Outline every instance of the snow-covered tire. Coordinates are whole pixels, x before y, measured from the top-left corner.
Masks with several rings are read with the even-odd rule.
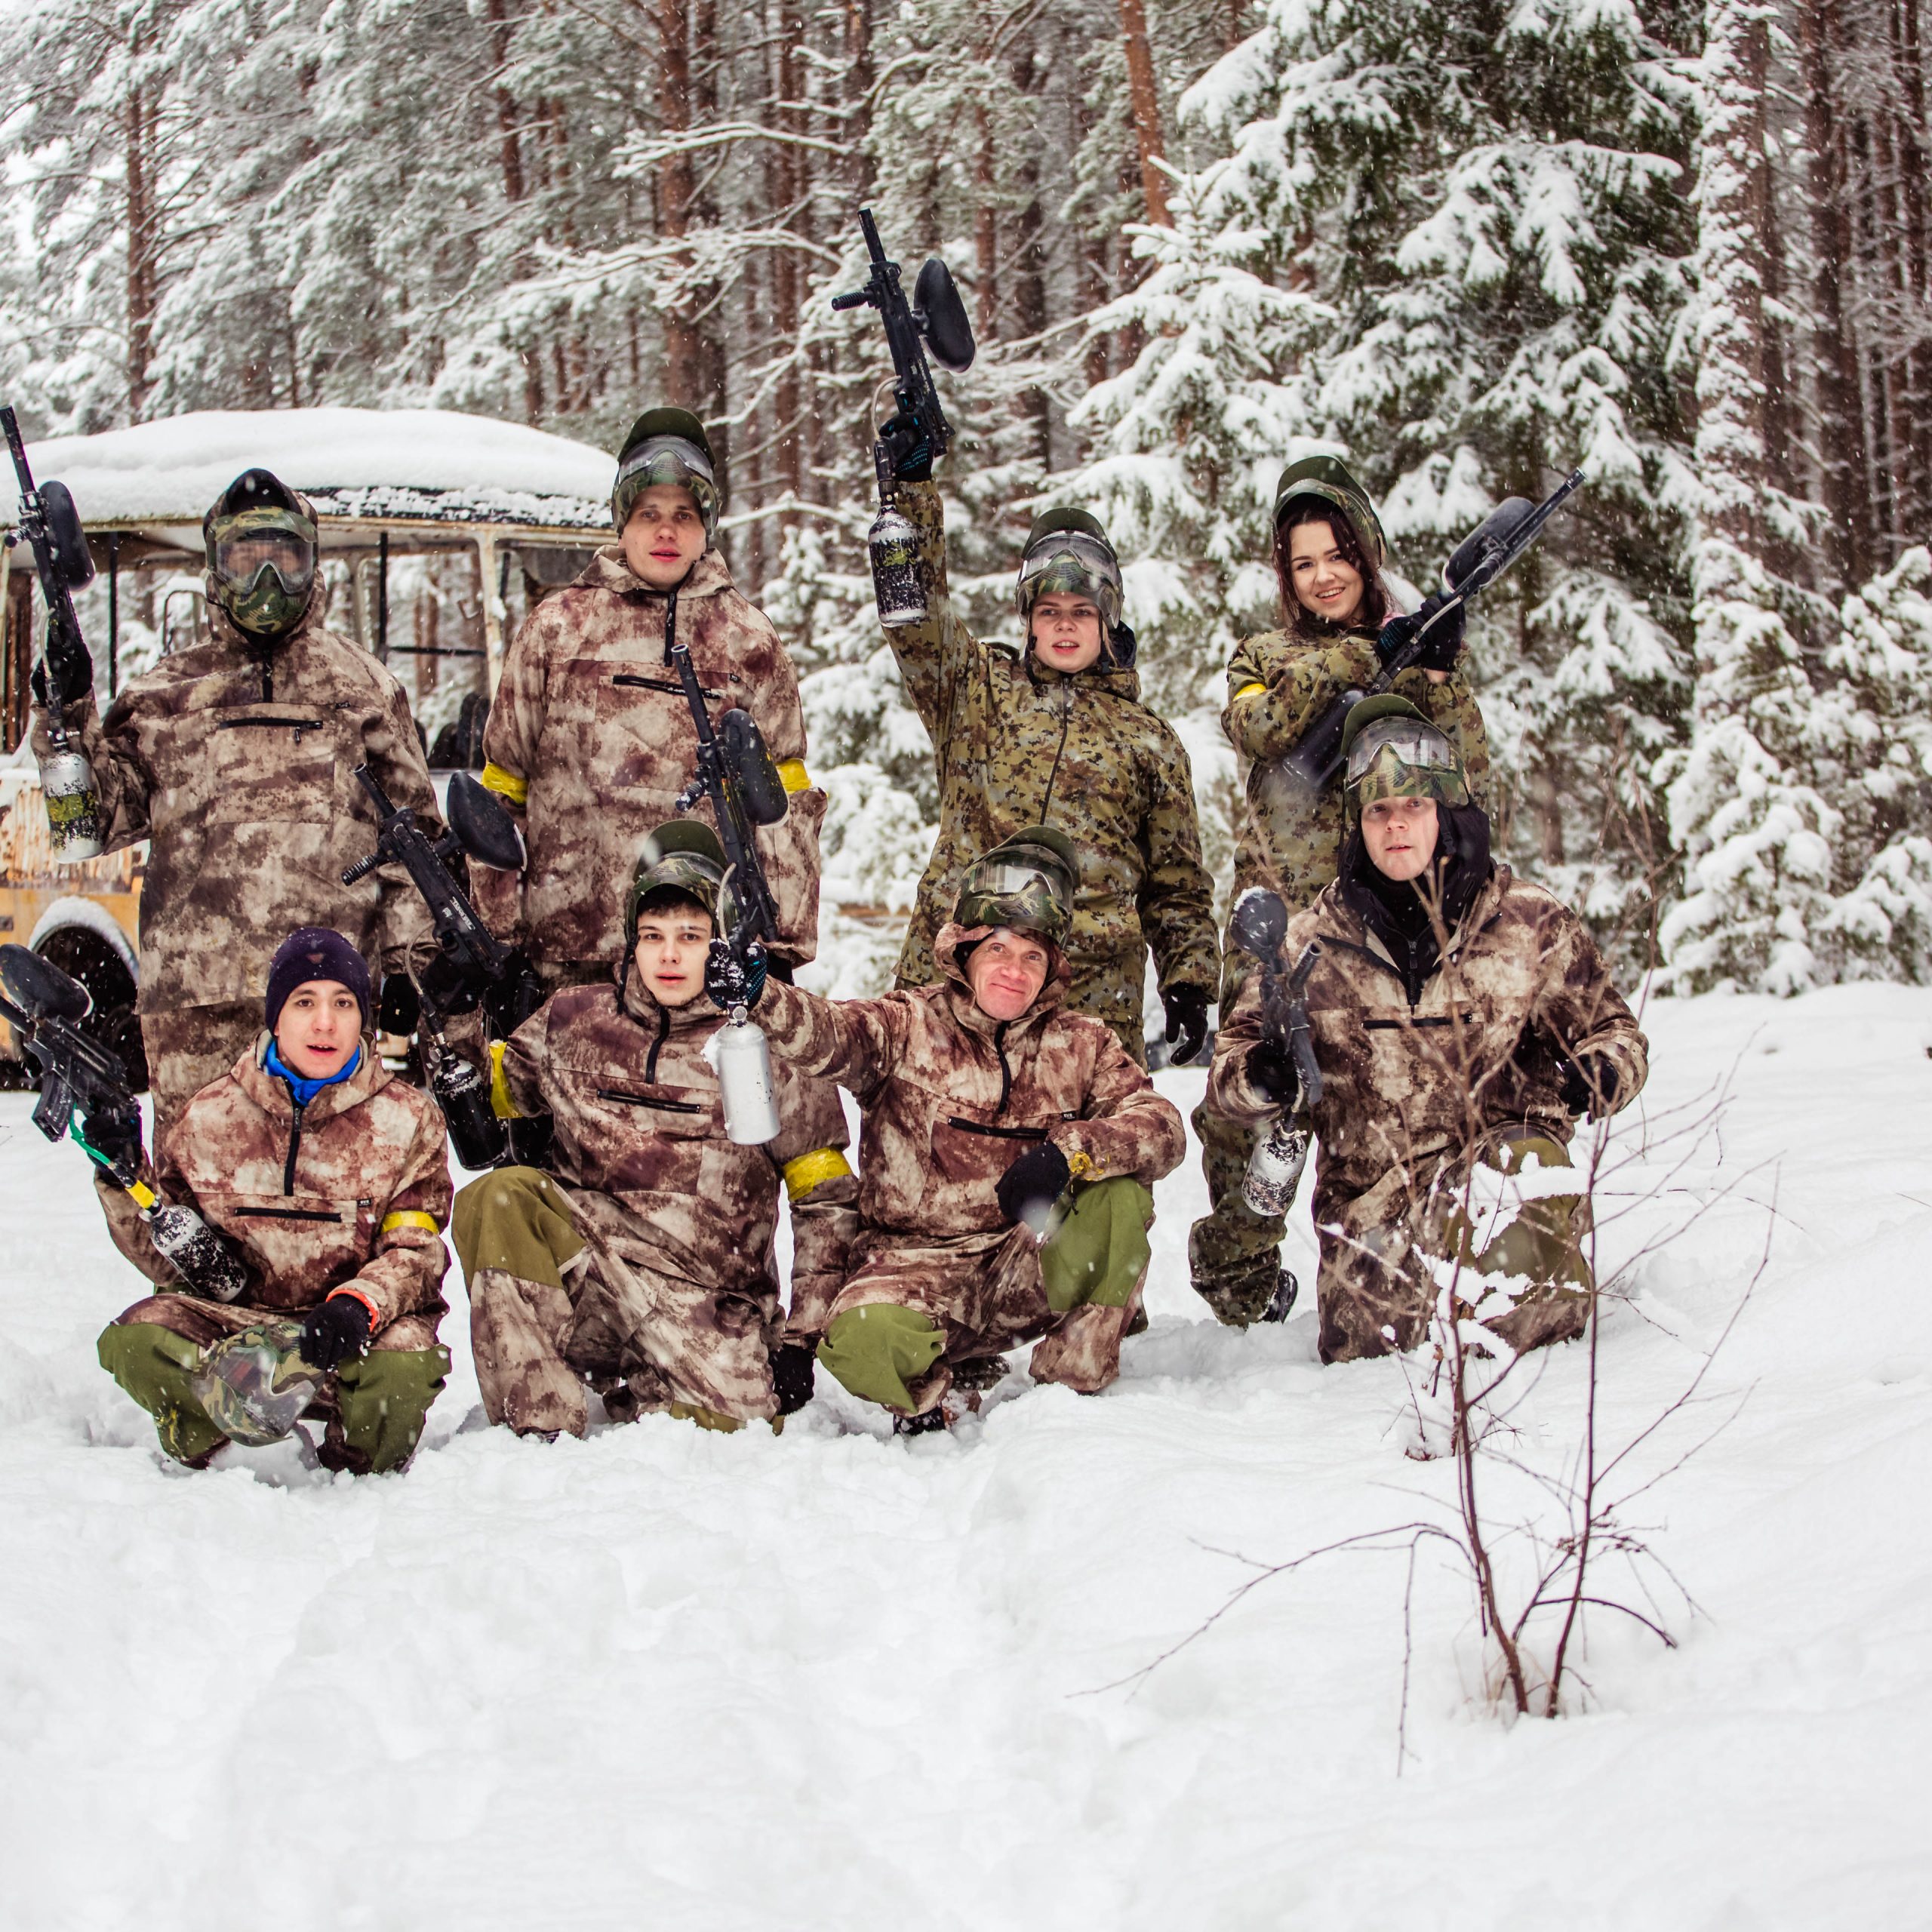
[[[83,1027],[88,1035],[118,1057],[134,1093],[147,1091],[149,1075],[136,1007],[137,983],[123,943],[117,946],[91,924],[61,924],[48,928],[45,921],[35,936],[33,950],[78,980],[88,989],[94,1004]],[[37,1084],[29,1067],[29,1083]]]

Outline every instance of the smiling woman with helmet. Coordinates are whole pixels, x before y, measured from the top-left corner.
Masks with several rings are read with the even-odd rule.
[[[158,1134],[197,1090],[226,1072],[254,1041],[260,1023],[260,989],[278,944],[292,928],[320,924],[345,934],[366,961],[392,974],[426,964],[436,952],[428,915],[414,888],[380,872],[346,887],[341,872],[369,849],[371,810],[352,773],[366,762],[393,802],[434,829],[438,814],[403,688],[367,651],[326,628],[312,507],[269,471],[257,467],[236,478],[205,518],[209,640],[174,651],[127,685],[101,720],[91,689],[63,693],[66,728],[79,734],[99,777],[109,849],[152,841],[140,909],[140,1011]]]
[[[892,503],[914,526],[928,616],[885,630],[906,688],[932,739],[937,767],[942,822],[899,962],[897,984],[913,988],[943,977],[934,949],[970,861],[1025,825],[1041,822],[1068,835],[1078,855],[1078,895],[1066,946],[1071,1009],[1103,1019],[1137,1060],[1145,1060],[1143,1011],[1146,953],[1151,947],[1168,1020],[1167,1037],[1186,1059],[1200,1050],[1219,971],[1219,952],[1187,755],[1173,729],[1140,701],[1134,635],[1124,621],[1120,564],[1099,522],[1083,510],[1056,509],[1035,519],[1021,558],[1015,596],[1024,635],[1020,651],[982,643],[968,629],[948,596],[943,517],[928,440],[913,418],[895,417],[882,433],[894,473]]]

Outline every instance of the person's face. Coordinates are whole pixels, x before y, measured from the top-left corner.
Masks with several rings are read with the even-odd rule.
[[[1032,636],[1035,653],[1042,663],[1057,672],[1072,675],[1095,663],[1102,649],[1101,614],[1097,604],[1075,593],[1046,593],[1037,598],[1032,611]]]
[[[278,1017],[273,1035],[278,1054],[286,1066],[304,1079],[325,1078],[340,1071],[356,1050],[361,1034],[361,1011],[355,993],[339,981],[312,980],[300,984],[287,999]]]
[[[1361,815],[1364,843],[1371,862],[1389,878],[1399,883],[1418,878],[1429,865],[1436,848],[1438,829],[1437,804],[1433,799],[1402,798],[1380,801],[1367,807]]]
[[[1330,522],[1320,521],[1298,525],[1289,532],[1290,580],[1297,598],[1304,608],[1322,618],[1339,624],[1347,624],[1359,616],[1366,598],[1364,577],[1343,555]]]
[[[669,484],[648,488],[635,503],[620,541],[626,561],[635,575],[655,589],[669,589],[680,584],[707,546],[703,518],[691,491]]]
[[[659,1004],[669,1009],[683,1007],[703,992],[706,958],[714,928],[709,916],[694,906],[645,913],[639,919],[633,960],[642,984]]]
[[[974,949],[968,961],[968,977],[977,1006],[996,1021],[1009,1021],[1020,1017],[1030,1008],[1046,983],[1051,957],[1046,945],[1032,936],[999,928]]]

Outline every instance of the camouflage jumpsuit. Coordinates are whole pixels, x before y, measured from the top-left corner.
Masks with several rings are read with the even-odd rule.
[[[1291,914],[1309,904],[1334,877],[1347,828],[1345,795],[1339,782],[1313,800],[1289,778],[1281,764],[1337,695],[1364,688],[1380,671],[1372,631],[1361,629],[1315,642],[1282,631],[1261,634],[1244,642],[1229,664],[1223,728],[1246,768],[1247,809],[1237,842],[1234,897],[1257,885],[1279,893]],[[1190,1229],[1189,1253],[1193,1285],[1222,1321],[1243,1327],[1259,1317],[1275,1289],[1285,1220],[1257,1217],[1244,1204],[1240,1193],[1255,1133],[1217,1111],[1211,1090],[1192,1116],[1200,1141],[1211,1211]],[[1489,763],[1484,726],[1463,669],[1438,685],[1418,669],[1402,672],[1392,687],[1442,729],[1458,751],[1472,789],[1479,797]],[[1223,956],[1220,1001],[1224,1025],[1247,978],[1247,958],[1231,944]]]
[[[915,525],[931,614],[924,622],[887,630],[905,685],[935,746],[942,821],[899,962],[897,984],[904,989],[935,983],[934,937],[953,914],[962,872],[974,859],[1023,827],[1044,823],[1068,834],[1081,863],[1078,900],[1066,947],[1072,974],[1068,1006],[1106,1023],[1136,1060],[1145,1063],[1143,1004],[1146,955],[1151,946],[1162,992],[1192,986],[1211,997],[1220,968],[1211,882],[1203,866],[1189,761],[1173,729],[1140,701],[1137,673],[1101,663],[1070,678],[1041,666],[1035,657],[977,641],[952,608],[948,592],[942,504],[934,485],[898,485],[894,501]]]

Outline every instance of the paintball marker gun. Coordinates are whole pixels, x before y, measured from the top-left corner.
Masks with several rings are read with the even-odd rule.
[[[1306,998],[1306,983],[1322,949],[1318,942],[1311,941],[1290,971],[1281,953],[1287,924],[1285,908],[1278,895],[1256,888],[1243,894],[1232,916],[1231,932],[1235,944],[1256,961],[1263,975],[1263,1038],[1291,1060],[1301,1087],[1301,1108],[1311,1109],[1321,1100],[1322,1078],[1314,1051]],[[1309,1135],[1306,1128],[1294,1124],[1298,1108],[1287,1109],[1254,1147],[1243,1183],[1243,1198],[1253,1213],[1266,1217],[1284,1214],[1292,1204],[1306,1156]]]
[[[95,774],[60,721],[64,706],[92,688],[92,663],[81,633],[70,592],[91,580],[94,568],[71,494],[57,481],[35,485],[14,411],[8,405],[0,415],[21,492],[17,528],[5,539],[9,549],[24,538],[32,549],[49,619],[42,665],[38,681],[46,714],[50,754],[39,762],[41,783],[49,823],[51,857],[58,863],[75,863],[100,856],[104,848],[103,817]]]
[[[1466,606],[1532,546],[1552,515],[1586,480],[1578,469],[1539,505],[1519,497],[1508,497],[1457,547],[1443,571],[1446,595],[1426,623],[1418,628],[1365,688],[1345,692],[1333,700],[1279,768],[1305,793],[1320,793],[1331,783],[1342,766],[1341,743],[1349,712],[1361,699],[1383,693],[1426,651],[1430,632],[1454,611]]]
[[[81,1030],[92,1002],[85,987],[60,969],[23,946],[0,945],[0,1009],[23,1051],[41,1069],[40,1095],[31,1118],[48,1140],[57,1142],[70,1133],[103,1171],[135,1201],[155,1248],[195,1294],[225,1303],[235,1300],[247,1284],[245,1267],[220,1236],[190,1209],[165,1202],[140,1176],[139,1150],[111,1157],[88,1143],[80,1124],[84,1117],[98,1113],[138,1120],[121,1061]]]
[[[434,841],[420,829],[411,808],[394,806],[366,763],[355,768],[379,816],[377,850],[343,872],[343,884],[353,884],[383,863],[402,864],[429,909],[439,946],[458,990],[455,1001],[483,1002],[494,1026],[506,1037],[541,1003],[541,987],[522,955],[491,934],[447,863],[460,853],[497,869],[519,870],[525,861],[521,835],[499,802],[469,773],[456,773],[449,783],[450,832]],[[483,1075],[448,1048],[445,1018],[458,1007],[448,996],[439,1001],[425,992],[423,1004],[425,1026],[435,1051],[430,1087],[445,1116],[460,1162],[472,1171],[494,1165],[506,1152],[506,1131],[492,1108]]]
[[[937,397],[925,353],[928,347],[943,365],[958,373],[970,368],[977,351],[971,325],[949,269],[938,257],[929,257],[919,271],[909,305],[901,284],[900,265],[886,258],[872,212],[867,208],[859,217],[872,266],[865,287],[832,299],[835,311],[870,305],[881,314],[894,371],[894,392],[900,417],[916,424],[922,438],[912,454],[928,464],[948,448],[952,435]],[[874,445],[881,508],[869,533],[868,546],[881,623],[889,628],[918,621],[928,615],[927,597],[917,565],[916,534],[909,520],[889,503],[894,467],[888,445],[882,439]]]

